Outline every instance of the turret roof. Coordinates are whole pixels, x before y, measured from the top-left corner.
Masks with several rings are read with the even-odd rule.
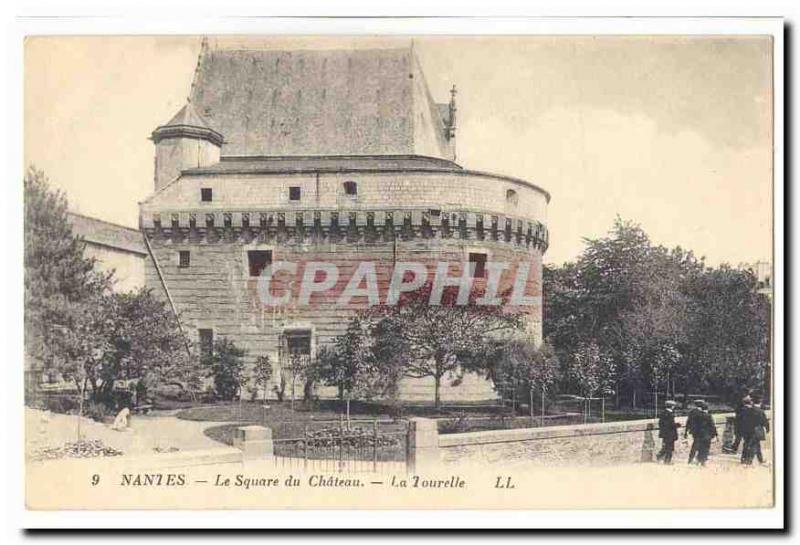
[[[207,139],[221,146],[223,143],[223,136],[212,128],[208,122],[197,112],[190,98],[185,105],[165,124],[160,126],[153,132],[152,137],[157,144],[162,138],[177,137],[190,137]]]

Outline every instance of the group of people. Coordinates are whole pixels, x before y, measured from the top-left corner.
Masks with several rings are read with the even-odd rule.
[[[769,421],[763,409],[749,395],[744,397],[736,411],[734,422],[734,442],[730,445],[723,445],[722,451],[729,454],[737,454],[740,444],[744,444],[740,463],[751,466],[755,457],[761,464],[765,463],[761,449],[761,441],[765,440],[769,427]],[[711,442],[718,437],[716,425],[705,400],[697,399],[688,414],[683,434],[685,440],[691,433],[693,440],[689,454],[688,463],[705,466],[708,460]],[[678,430],[682,425],[675,420],[676,401],[668,400],[665,404],[665,409],[659,417],[659,436],[662,440],[662,448],[657,454],[656,459],[667,464],[672,464],[675,443],[679,438]]]

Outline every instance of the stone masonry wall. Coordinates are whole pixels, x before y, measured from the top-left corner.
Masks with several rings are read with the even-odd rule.
[[[502,462],[505,466],[522,463],[539,462],[545,465],[604,465],[634,463],[643,461],[643,451],[653,457],[661,447],[656,420],[638,420],[636,421],[509,430],[439,435],[440,460],[445,464],[476,463],[486,464]],[[720,453],[727,417],[733,415],[719,414],[714,416],[718,431],[718,440],[712,443],[711,454],[712,458]],[[673,459],[674,463],[686,463],[691,439],[685,445],[683,439],[683,428],[681,428]],[[685,416],[676,420],[685,426]]]
[[[401,172],[351,173],[315,173],[260,175],[227,174],[223,175],[184,175],[178,183],[171,184],[141,205],[146,226],[152,213],[188,211],[205,212],[225,211],[232,212],[274,208],[288,211],[327,208],[345,211],[351,209],[395,209],[408,207],[474,210],[486,214],[503,214],[546,223],[547,198],[543,192],[526,185],[479,174]],[[358,185],[358,196],[345,196],[343,186],[345,181],[355,181]],[[214,197],[212,202],[200,202],[200,188],[212,188]],[[289,201],[289,186],[301,187],[301,200]],[[508,190],[516,191],[516,199],[508,199]]]
[[[438,238],[367,242],[356,242],[289,238],[285,240],[269,239],[246,241],[239,237],[231,240],[202,237],[161,237],[150,234],[151,246],[170,294],[187,332],[196,337],[198,328],[212,328],[216,338],[226,336],[248,351],[247,365],[252,365],[256,357],[265,354],[270,356],[274,369],[273,378],[278,379],[278,348],[280,336],[286,328],[309,328],[312,332],[312,352],[342,333],[351,317],[366,306],[366,298],[356,299],[348,306],[340,306],[335,300],[361,261],[373,261],[377,264],[379,292],[383,298],[390,280],[391,267],[395,262],[410,261],[428,263],[431,278],[437,261],[450,261],[450,276],[457,276],[470,251],[486,251],[490,260],[531,263],[525,295],[541,297],[541,253],[502,241],[446,239]],[[250,249],[268,249],[273,251],[273,262],[284,261],[298,264],[298,275],[276,274],[273,292],[277,297],[287,289],[293,291],[292,303],[276,308],[260,304],[256,278],[249,277],[246,251]],[[341,274],[337,286],[328,294],[315,294],[306,306],[297,305],[299,284],[304,264],[311,260],[336,264]],[[451,387],[451,380],[443,380],[442,400],[483,400],[496,397],[491,383],[480,377],[468,375],[458,387]],[[408,400],[433,400],[432,380],[407,380],[401,389],[401,398]],[[541,338],[541,298],[538,305],[527,307],[530,330],[536,338]],[[152,260],[147,261],[146,282],[157,293],[165,294]],[[186,268],[178,267],[180,250],[190,251],[190,265]],[[333,389],[321,389],[320,395],[334,395]]]

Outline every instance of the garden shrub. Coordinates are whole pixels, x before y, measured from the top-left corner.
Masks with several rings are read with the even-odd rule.
[[[103,421],[104,419],[112,414],[110,409],[106,405],[104,402],[100,402],[91,401],[84,407],[85,415],[94,420],[99,421]]]
[[[72,397],[64,396],[48,396],[43,401],[43,405],[44,409],[55,413],[68,414],[76,413],[79,406],[78,400]]]
[[[230,401],[235,399],[244,385],[245,381],[243,375],[245,350],[238,347],[231,341],[225,338],[220,338],[214,344],[213,352],[205,357],[209,370],[209,375],[213,380],[215,393],[222,401]]]

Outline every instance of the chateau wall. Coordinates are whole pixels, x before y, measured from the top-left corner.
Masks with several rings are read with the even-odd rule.
[[[115,291],[123,292],[132,291],[145,286],[145,264],[146,258],[142,255],[109,248],[93,244],[87,243],[84,250],[84,256],[97,259],[97,268],[105,272],[113,270],[115,282],[113,287]]]
[[[229,234],[218,239],[189,234],[174,237],[150,231],[151,246],[171,296],[188,332],[196,336],[197,328],[212,328],[216,337],[229,337],[248,351],[247,364],[251,366],[258,355],[270,355],[277,379],[279,337],[286,327],[309,327],[313,332],[314,350],[343,332],[349,319],[367,304],[365,299],[354,299],[352,305],[342,306],[335,300],[361,261],[377,262],[379,292],[384,295],[390,279],[389,268],[394,262],[409,261],[432,263],[439,261],[452,262],[450,275],[456,276],[470,251],[487,251],[491,260],[512,262],[517,260],[532,261],[525,294],[531,296],[541,295],[541,250],[499,240],[464,240],[457,238],[399,238],[390,241],[340,240],[269,236],[251,239],[245,236]],[[300,264],[297,278],[301,277],[303,264],[312,261],[334,263],[340,271],[339,281],[329,294],[315,294],[306,307],[297,303],[297,285],[289,286],[289,276],[275,275],[276,296],[289,287],[294,295],[290,304],[278,308],[266,307],[259,301],[257,279],[249,276],[246,251],[255,248],[273,250],[273,262],[286,261]],[[443,380],[442,395],[443,400],[486,400],[495,396],[490,382],[476,376],[467,376],[460,386],[451,388],[449,379]],[[414,380],[405,383],[401,389],[401,397],[408,400],[433,400],[432,381]],[[530,329],[537,338],[541,338],[541,298],[538,305],[528,307]],[[147,285],[161,291],[160,282],[152,261],[147,262]],[[181,249],[190,251],[190,267],[179,268],[178,253]],[[334,395],[334,390],[320,390],[321,395]],[[436,266],[429,267],[431,276]]]
[[[185,173],[178,183],[174,183],[141,205],[144,219],[156,212],[204,211],[211,212],[221,211],[236,212],[273,208],[289,211],[299,211],[324,208],[345,210],[418,208],[422,210],[435,209],[456,209],[492,214],[502,214],[546,223],[547,198],[544,193],[532,187],[512,180],[471,173],[405,172],[353,172],[349,173],[313,173],[261,175],[223,174],[213,175],[194,175]],[[357,197],[345,196],[343,184],[347,181],[355,181],[358,185]],[[301,190],[301,201],[289,201],[289,186],[299,186]],[[213,202],[200,202],[200,188],[212,188]],[[516,204],[510,203],[507,198],[508,189],[516,192]]]

